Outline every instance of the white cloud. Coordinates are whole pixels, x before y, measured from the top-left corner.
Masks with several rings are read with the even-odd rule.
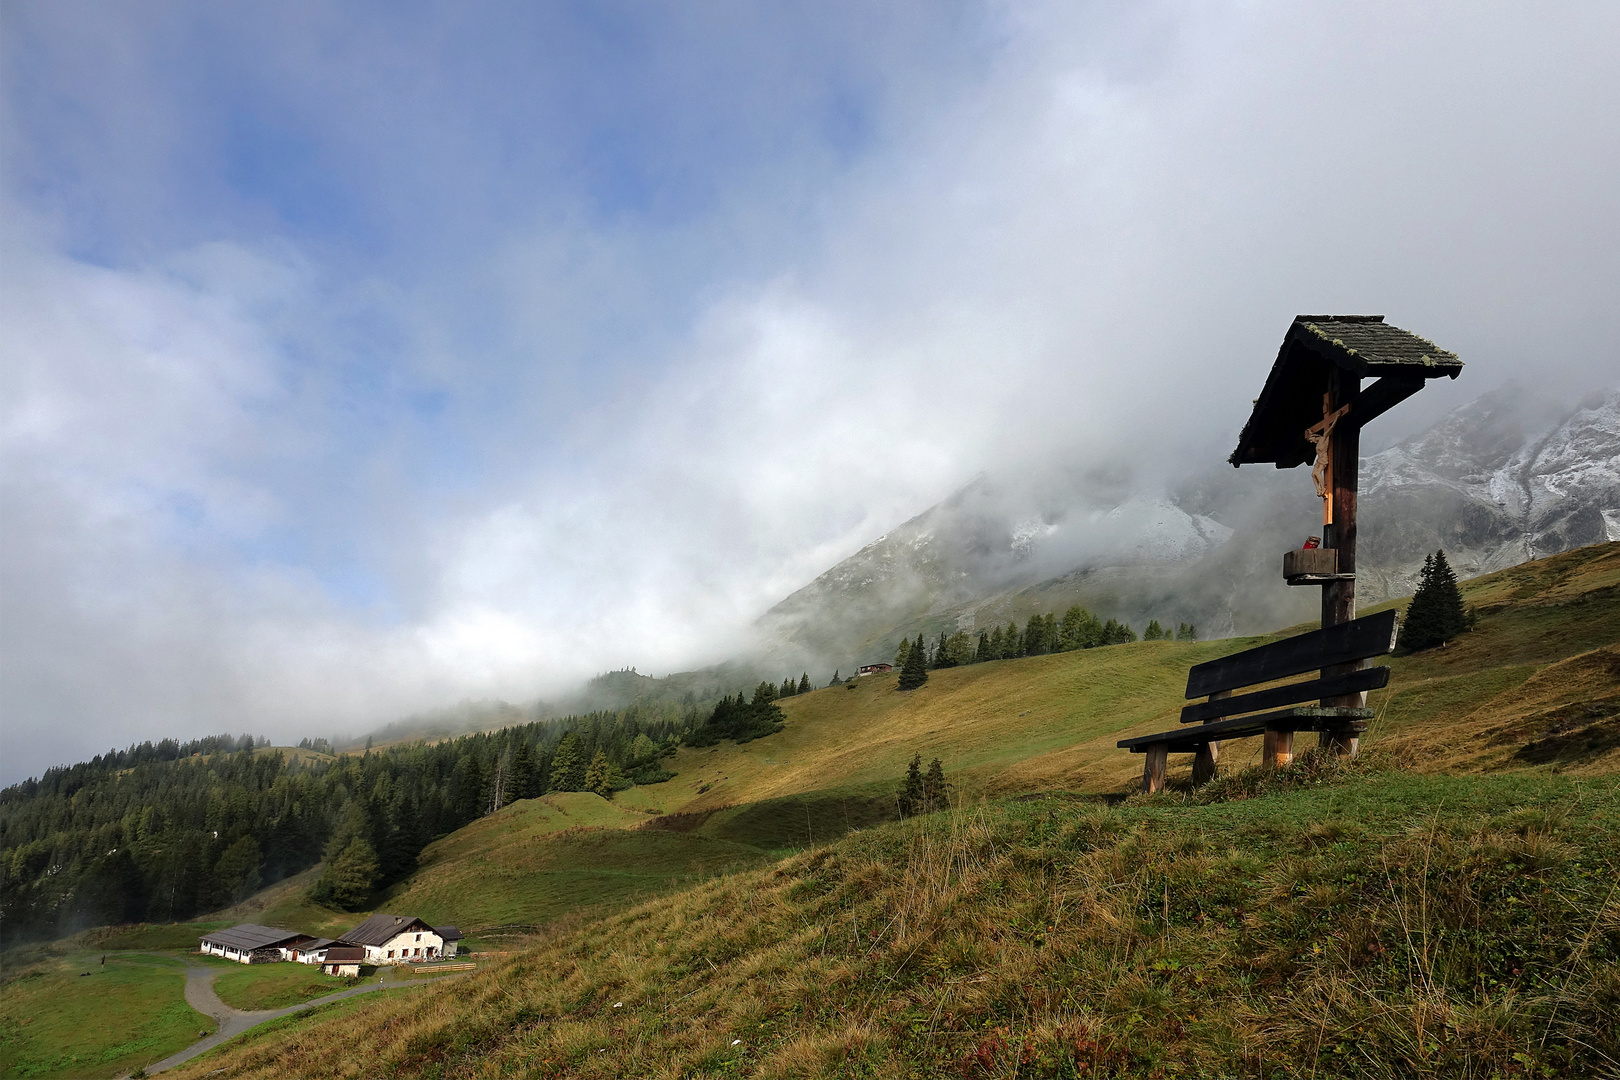
[[[1223,456],[1293,313],[1373,309],[1464,354],[1467,375],[1424,396],[1449,406],[1535,364],[1537,382],[1573,391],[1612,377],[1614,355],[1598,319],[1617,275],[1615,82],[1608,75],[1615,11],[1577,4],[1517,14],[1462,5],[1307,8],[1267,4],[1130,6],[1111,13],[1057,4],[1008,8],[987,23],[996,35],[946,77],[897,46],[821,42],[883,61],[884,88],[865,103],[880,139],[843,158],[808,137],[785,138],[780,160],[714,174],[715,198],[679,221],[592,217],[550,185],[522,206],[496,147],[516,129],[457,112],[455,96],[417,102],[421,126],[365,122],[388,108],[372,87],[346,112],[336,72],[315,70],[309,82],[335,103],[322,157],[390,213],[467,223],[470,241],[366,261],[334,236],[283,236],[254,209],[210,201],[207,217],[258,235],[147,245],[151,257],[96,265],[66,240],[12,213],[3,281],[4,731],[7,776],[130,739],[255,726],[296,738],[470,696],[530,696],[611,666],[662,670],[724,656],[763,607],[984,468],[1010,473],[1127,455],[1144,483]],[[399,190],[353,163],[367,156],[422,172],[421,190]],[[276,71],[321,66],[320,50],[270,38]],[[128,56],[101,92],[159,95]],[[188,122],[170,100],[161,109],[160,148],[183,145]],[[702,87],[691,108],[748,87]],[[153,188],[154,165],[121,198]],[[150,146],[121,159],[146,170]]]

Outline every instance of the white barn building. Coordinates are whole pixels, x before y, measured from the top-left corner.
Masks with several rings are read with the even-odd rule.
[[[385,965],[428,961],[455,954],[455,942],[461,935],[451,927],[444,928],[456,935],[448,944],[444,935],[420,918],[378,912],[340,937],[338,944],[362,947],[365,952],[365,963],[372,965]]]
[[[287,951],[297,947],[301,943],[313,940],[310,935],[256,924],[241,924],[230,928],[211,932],[201,937],[199,952],[246,964],[280,961],[286,957]]]

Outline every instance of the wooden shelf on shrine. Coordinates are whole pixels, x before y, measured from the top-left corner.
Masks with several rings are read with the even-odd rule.
[[[1338,569],[1338,550],[1329,548],[1293,549],[1284,554],[1283,573],[1288,585],[1309,585],[1322,584],[1334,581],[1354,581],[1354,573],[1340,573]]]

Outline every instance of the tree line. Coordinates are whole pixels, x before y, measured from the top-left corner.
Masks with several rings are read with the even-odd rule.
[[[975,640],[966,630],[948,634],[943,630],[932,643],[921,635],[914,641],[902,638],[892,662],[906,680],[908,664],[914,673],[994,660],[1015,658],[1134,642],[1139,638],[1131,626],[1111,617],[1104,621],[1080,605],[1071,606],[1060,618],[1054,613],[1031,615],[1022,629],[1015,621],[980,632]],[[1142,640],[1197,640],[1197,627],[1182,621],[1173,632],[1154,619],[1149,622]]]
[[[770,696],[724,698],[710,711],[662,704],[548,720],[431,743],[416,742],[327,757],[325,740],[304,740],[302,748],[318,754],[285,755],[260,738],[223,735],[187,742],[148,742],[45,773],[0,791],[0,942],[52,937],[88,926],[123,922],[185,920],[241,900],[264,885],[326,862],[312,895],[330,905],[354,908],[412,871],[425,844],[513,801],[556,791],[592,791],[607,797],[629,786],[667,781],[663,760],[680,745],[711,745],[721,739],[744,741],[781,730],[773,683]]]

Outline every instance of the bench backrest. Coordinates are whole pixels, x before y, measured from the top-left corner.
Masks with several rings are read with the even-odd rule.
[[[1365,659],[1390,652],[1394,644],[1396,612],[1391,610],[1261,646],[1197,665],[1190,669],[1185,696],[1189,699],[1277,680],[1339,664]]]
[[[1316,698],[1332,698],[1387,686],[1389,672],[1387,667],[1353,671],[1230,697],[1231,691],[1389,653],[1394,647],[1397,615],[1394,609],[1252,649],[1192,667],[1189,673],[1186,697],[1221,696],[1182,709],[1182,723],[1205,722],[1223,717],[1299,703]]]

